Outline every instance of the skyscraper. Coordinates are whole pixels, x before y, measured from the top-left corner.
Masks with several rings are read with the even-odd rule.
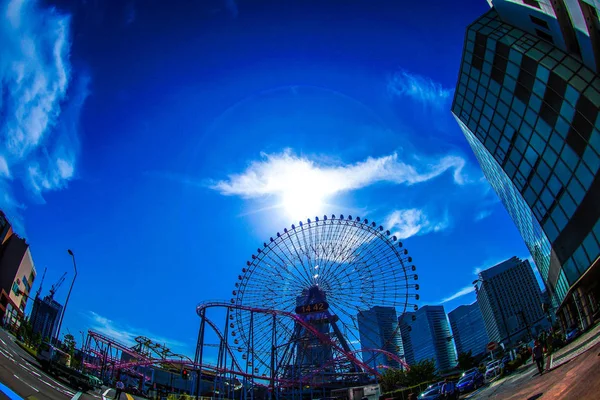
[[[510,343],[514,343],[521,339],[528,339],[536,335],[542,329],[546,327],[548,323],[541,306],[542,301],[540,289],[528,260],[523,261],[516,257],[512,258],[481,272],[477,288],[477,299],[483,318],[487,334],[491,341]]]
[[[394,368],[399,368],[400,364],[395,360],[381,353],[371,352],[364,350],[371,349],[379,349],[384,350],[402,358],[404,352],[402,345],[401,335],[398,326],[397,314],[395,308],[389,307],[375,306],[368,310],[360,312],[357,317],[359,330],[363,361],[367,363],[373,368],[377,368],[382,365]]]
[[[411,329],[409,330],[411,350],[414,356],[414,361],[417,362],[427,359],[434,359],[436,364],[437,371],[445,371],[455,367],[457,358],[445,312],[443,306],[424,306],[416,312],[414,321],[408,322]]]
[[[600,269],[598,259],[600,252],[600,179],[597,172],[600,167],[600,78],[596,72],[600,55],[597,8],[589,1],[527,1],[490,0],[493,8],[468,27],[459,76],[452,107],[452,112],[474,152],[487,179],[498,195],[515,223],[529,249],[564,326],[576,324],[587,326],[600,298]]]
[[[402,313],[398,318],[398,323],[400,326],[400,335],[402,339],[402,347],[404,350],[404,359],[409,366],[415,363],[415,352],[413,351],[412,340],[410,337],[410,333],[412,329],[411,325],[417,317],[415,312],[407,312]]]
[[[456,347],[458,354],[462,353],[466,353],[470,351],[473,356],[486,352],[486,346],[489,342],[489,338],[486,331],[483,319],[478,303],[475,302],[469,305],[462,305],[451,311],[448,315]]]
[[[47,296],[43,299],[36,297],[30,317],[32,325],[33,334],[40,334],[42,339],[52,339],[55,335],[58,327],[59,317],[62,311],[62,305],[57,302],[50,296]]]

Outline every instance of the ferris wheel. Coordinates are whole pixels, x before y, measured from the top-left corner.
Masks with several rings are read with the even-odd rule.
[[[247,262],[235,285],[231,304],[258,310],[277,310],[292,313],[304,323],[308,322],[331,341],[331,346],[343,350],[344,354],[357,354],[366,365],[395,364],[389,357],[403,358],[398,318],[403,312],[417,310],[415,300],[419,299],[416,269],[407,250],[389,231],[366,219],[332,215],[292,225],[262,244]],[[279,375],[289,375],[291,370],[306,371],[309,366],[330,365],[338,358],[327,344],[311,342],[303,332],[303,328],[292,319],[281,320],[275,329],[270,314],[253,314],[236,309],[231,317],[231,329],[240,350],[249,352],[243,357],[253,360],[255,370],[268,374],[274,368],[273,339],[281,349],[276,360]],[[347,361],[344,367],[351,372],[357,369]]]

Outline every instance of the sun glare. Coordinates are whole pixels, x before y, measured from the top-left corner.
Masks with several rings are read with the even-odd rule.
[[[323,212],[324,200],[323,194],[309,187],[304,187],[297,190],[291,190],[283,194],[282,199],[282,206],[288,216],[293,219],[298,220],[306,220],[308,217],[312,219]]]

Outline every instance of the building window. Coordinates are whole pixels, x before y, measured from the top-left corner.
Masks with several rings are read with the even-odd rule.
[[[15,281],[12,286],[12,290],[15,295],[19,295],[19,286]]]
[[[532,7],[534,7],[540,9],[542,8],[537,0],[523,0],[523,3]]]
[[[549,29],[549,26],[547,22],[541,19],[534,16],[530,15],[530,20],[534,23],[546,29]]]
[[[545,32],[538,29],[535,29],[537,36],[546,41],[550,43],[554,43],[551,35]]]
[[[506,70],[509,54],[510,48],[502,42],[497,42],[496,49],[496,53],[494,57],[493,63],[493,67],[491,73],[491,78],[502,85],[504,77]]]
[[[482,69],[485,52],[487,44],[487,37],[479,32],[476,32],[475,39],[475,44],[472,63],[472,66],[480,71]]]
[[[516,88],[515,89],[515,95],[520,99],[526,104],[528,103],[535,80],[537,65],[536,61],[527,56],[523,56],[523,58]]]

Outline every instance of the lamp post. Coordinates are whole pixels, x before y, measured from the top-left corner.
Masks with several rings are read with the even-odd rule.
[[[74,275],[64,306],[61,315],[56,335],[56,341],[58,341],[60,336],[60,332],[64,317],[70,296],[73,286],[77,276],[77,273],[76,262],[74,254],[72,250],[68,249],[69,256],[70,255],[71,255],[73,263],[74,271]]]

